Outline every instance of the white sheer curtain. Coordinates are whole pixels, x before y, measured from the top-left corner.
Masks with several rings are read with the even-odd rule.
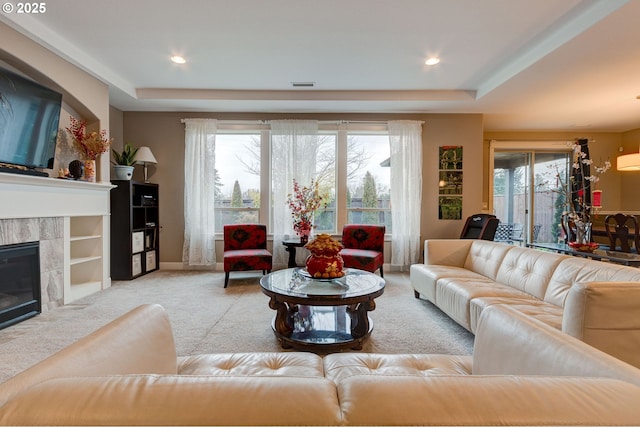
[[[183,252],[183,263],[190,266],[215,267],[216,260],[215,249],[214,199],[215,167],[215,140],[218,122],[214,119],[184,119],[185,129],[185,159],[184,166],[185,170],[184,197],[184,220],[185,224]]]
[[[391,193],[392,227],[392,243],[391,266],[397,269],[406,270],[410,265],[419,262],[422,179],[422,125],[420,121],[389,121],[388,126],[390,145],[390,159],[391,175],[390,179]]]
[[[318,121],[304,120],[271,120],[272,186],[273,250],[274,264],[282,264],[286,265],[288,256],[281,242],[288,236],[292,239],[296,237],[293,227],[293,221],[287,203],[287,196],[293,192],[293,178],[302,185],[309,185],[311,180],[315,177],[316,165],[316,157],[318,146]]]

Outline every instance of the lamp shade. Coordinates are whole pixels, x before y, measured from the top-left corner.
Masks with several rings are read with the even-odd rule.
[[[151,148],[143,146],[139,148],[135,158],[136,163],[143,164],[149,163],[156,164],[157,164],[157,161],[150,149]]]
[[[640,152],[636,153],[619,156],[617,159],[617,170],[622,171],[633,171],[640,170]]]

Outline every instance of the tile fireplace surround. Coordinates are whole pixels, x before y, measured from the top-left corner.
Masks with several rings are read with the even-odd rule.
[[[109,192],[112,187],[110,183],[96,183],[4,173],[0,173],[0,246],[28,242],[39,242],[40,258],[42,311],[71,302],[81,297],[110,286],[109,261]]]
[[[42,217],[43,218],[7,219],[0,219],[0,246],[29,242],[39,241],[40,280],[41,288],[41,303],[43,312],[64,303],[64,275],[64,260],[63,217],[50,218]]]

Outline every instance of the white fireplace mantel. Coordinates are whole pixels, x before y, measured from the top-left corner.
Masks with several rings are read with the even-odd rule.
[[[110,286],[110,190],[115,187],[109,183],[99,183],[6,173],[0,173],[0,234],[7,233],[4,237],[19,236],[25,241],[38,240],[38,226],[34,227],[34,218],[38,220],[35,224],[52,221],[62,225],[59,253],[47,247],[55,243],[46,242],[45,252],[62,254],[59,271],[63,281],[61,300],[66,304]],[[44,272],[46,276],[42,286],[46,287],[57,273]]]
[[[109,183],[98,183],[6,173],[0,173],[0,219],[48,217],[65,217],[109,214],[109,192],[114,186]]]

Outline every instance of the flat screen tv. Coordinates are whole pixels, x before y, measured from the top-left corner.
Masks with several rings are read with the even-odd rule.
[[[19,172],[26,168],[26,172],[42,175],[46,174],[35,170],[39,168],[53,168],[53,161],[55,153],[61,107],[62,95],[35,82],[6,69],[0,67],[0,166],[3,172]],[[12,168],[14,164],[23,168]]]

